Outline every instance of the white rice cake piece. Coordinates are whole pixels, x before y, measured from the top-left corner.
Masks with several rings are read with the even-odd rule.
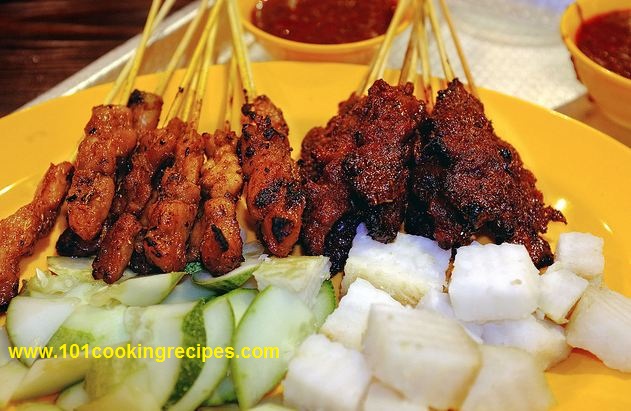
[[[357,278],[364,278],[370,282],[376,287],[386,291],[402,304],[416,305],[422,296],[431,288],[441,289],[445,283],[445,274],[448,267],[451,255],[451,251],[441,249],[436,242],[427,238],[402,233],[398,233],[394,242],[385,244],[375,241],[369,236],[365,225],[361,224],[358,228],[344,270],[345,274],[342,284],[343,291],[347,290],[352,282]]]
[[[462,406],[461,411],[542,411],[550,409],[554,403],[554,399],[548,386],[543,372],[538,366],[532,356],[522,350],[514,348],[482,345],[480,349],[482,354],[482,367]]]
[[[320,334],[315,334],[306,339],[302,344],[289,364],[288,371],[283,384],[285,405],[307,411],[357,411],[361,409],[362,401],[371,380],[371,372],[362,354],[357,351],[349,349],[338,343],[329,341],[326,337]]]
[[[603,273],[605,264],[603,252],[604,240],[601,238],[588,233],[571,232],[561,234],[556,247],[555,260],[561,263],[563,267],[589,280],[595,279]]]
[[[625,372],[631,372],[631,299],[614,291],[599,287],[589,286],[574,310],[566,327],[567,341],[571,346],[588,350],[602,360],[606,366]]]
[[[500,245],[490,244],[483,245],[477,244],[458,248],[449,287],[449,295],[456,317],[461,320],[483,322],[488,321],[525,318],[535,311],[538,305],[539,289],[539,272],[532,262],[526,248],[522,245],[504,243]]]
[[[432,289],[427,292],[416,307],[418,309],[426,309],[434,311],[446,317],[456,319],[448,294]],[[479,323],[460,321],[460,323],[474,340],[478,343],[482,343],[482,327]]]
[[[546,315],[549,318],[558,324],[563,324],[567,322],[566,317],[570,310],[578,301],[589,284],[587,280],[562,267],[561,269],[547,270],[540,278],[540,284],[539,307]]]
[[[320,331],[334,341],[341,342],[345,347],[361,351],[362,349],[362,339],[367,325],[371,304],[383,304],[401,307],[401,304],[395,300],[387,293],[374,287],[372,284],[358,277],[350,286],[346,295],[340,301],[338,308],[328,316]]]
[[[533,315],[524,319],[490,322],[483,324],[482,338],[485,344],[506,346],[519,348],[532,354],[541,369],[547,369],[567,358],[571,350],[570,346],[567,344],[563,328],[546,320],[538,320]]]
[[[391,388],[378,381],[373,381],[370,385],[363,406],[363,411],[386,411],[390,410],[403,411],[429,411],[428,407],[417,402],[413,402],[403,397],[402,395]]]
[[[389,386],[404,394],[405,398],[439,409],[454,409],[460,406],[480,367],[480,355],[477,344],[471,339],[459,323],[432,311],[379,305],[372,305],[364,342],[364,351],[367,360],[376,377]]]

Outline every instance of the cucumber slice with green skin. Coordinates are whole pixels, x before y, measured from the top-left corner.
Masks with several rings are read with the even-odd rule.
[[[258,285],[258,289],[262,290],[271,285],[284,288],[298,295],[308,307],[313,307],[317,295],[323,282],[330,278],[330,263],[328,257],[320,256],[291,256],[284,258],[277,258],[275,257],[267,258],[255,272],[254,275]]]
[[[326,280],[322,285],[314,303],[313,310],[316,320],[316,328],[319,329],[323,325],[327,317],[337,308],[337,299],[333,284],[330,280]]]
[[[120,305],[109,308],[86,305],[80,305],[75,310],[54,334],[46,346],[53,348],[55,353],[59,353],[59,347],[65,344],[69,348],[73,343],[82,348],[86,343],[91,348],[113,346],[129,341],[130,337],[125,327],[124,320],[125,312],[127,307]]]
[[[101,306],[110,304],[116,302],[129,306],[148,306],[158,304],[165,299],[186,273],[182,272],[171,272],[173,273],[159,274],[133,278],[105,288],[93,295],[90,301],[93,305]]]
[[[90,257],[78,258],[74,257],[54,256],[48,256],[47,261],[48,269],[59,276],[75,276],[89,280],[95,281],[92,276],[92,264],[94,259]],[[117,280],[120,282],[137,276],[137,274],[130,269],[126,269],[123,273],[121,279]]]
[[[28,399],[32,399],[58,392],[69,386],[74,384],[79,381],[84,379],[90,365],[91,360],[82,356],[75,358],[53,358],[41,359],[34,362],[11,399],[15,401]]]
[[[232,344],[235,351],[235,357],[231,359],[231,370],[239,404],[242,409],[248,409],[257,403],[262,397],[279,383],[287,371],[288,363],[302,341],[315,331],[315,316],[297,295],[283,288],[273,286],[269,286],[256,297],[244,315],[234,335]],[[278,347],[278,358],[258,358],[238,356],[244,347]]]
[[[141,344],[144,350],[148,347],[155,347],[154,358],[148,358],[138,359],[146,366],[145,371],[148,375],[149,383],[149,391],[159,405],[165,404],[174,390],[179,376],[182,360],[172,352],[169,359],[168,351],[169,347],[182,347],[185,341],[185,335],[183,329],[184,318],[196,306],[195,302],[169,305],[157,305],[146,307],[129,307],[126,314],[126,325],[132,336],[132,345]]]
[[[146,372],[146,368],[140,368],[129,374],[125,380],[121,381],[105,394],[79,407],[76,411],[110,411],[114,410],[137,411],[161,411],[162,407],[154,397],[152,393],[148,388],[150,385],[150,375]],[[126,358],[121,360],[129,362]]]
[[[11,360],[11,356],[9,354],[9,347],[11,346],[8,335],[4,326],[0,327],[0,367],[6,364]]]
[[[211,396],[202,404],[205,406],[212,407],[232,403],[236,403],[237,399],[235,390],[234,383],[230,375],[226,375],[213,392]]]
[[[62,411],[62,409],[55,405],[39,402],[33,402],[29,403],[24,403],[16,406],[15,411]]]
[[[220,354],[215,350],[218,356],[213,356],[209,358],[185,358],[181,364],[181,370],[176,388],[165,408],[175,411],[186,411],[195,409],[210,395],[227,373],[229,361],[224,352]],[[195,310],[185,318],[183,326],[185,334],[191,336],[185,339],[184,349],[190,347],[196,350],[197,344],[214,349],[219,347],[223,348],[229,346],[234,328],[234,322],[232,312],[228,300],[224,298],[218,298],[200,305],[201,309],[198,315]],[[195,337],[200,335],[205,336],[200,340]],[[169,408],[168,403],[174,403]]]
[[[265,254],[262,254],[264,250],[260,243],[256,242],[252,242],[244,245],[243,250],[244,262],[237,268],[227,273],[217,277],[213,277],[210,273],[203,271],[193,273],[193,279],[195,283],[209,289],[221,294],[231,291],[240,287],[248,281],[259,267],[265,258]]]
[[[130,358],[115,358],[117,357],[107,358],[102,357],[93,359],[89,369],[86,374],[84,383],[86,392],[90,400],[95,400],[117,390],[118,386],[123,385],[133,385],[127,381],[137,373],[145,371],[146,365],[138,359]]]
[[[0,381],[3,381],[0,385],[0,409],[5,409],[17,389],[28,372],[28,368],[20,362],[16,360],[11,360],[0,367]]]
[[[79,299],[61,297],[41,298],[17,296],[11,302],[7,311],[6,328],[12,344],[17,347],[33,348],[44,347],[59,328],[73,312],[80,301]],[[37,358],[38,352],[29,358],[22,356],[19,360],[30,367]]]
[[[236,289],[225,295],[229,302],[232,310],[235,325],[238,326],[243,316],[250,305],[257,295],[258,291],[254,289]]]
[[[250,409],[250,411],[295,411],[294,409],[283,406],[278,404],[272,403],[265,403],[267,404],[262,404]]]
[[[176,304],[186,302],[194,302],[202,299],[207,300],[217,295],[216,293],[208,289],[194,283],[191,277],[187,275],[171,292],[160,304]]]
[[[85,389],[83,381],[78,383],[68,388],[61,392],[55,403],[55,405],[65,411],[74,411],[79,407],[89,402],[89,397]]]

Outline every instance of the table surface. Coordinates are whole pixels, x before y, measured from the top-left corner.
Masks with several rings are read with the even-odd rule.
[[[79,71],[97,59],[142,31],[151,0],[117,0],[106,2],[87,0],[0,0],[0,117],[10,113],[43,93],[50,99],[49,89]],[[566,51],[561,45],[538,49],[485,42],[462,30],[461,36],[478,84],[558,110],[608,134],[631,148],[631,131],[618,126],[603,116],[599,109],[583,94],[584,90],[574,78]],[[389,59],[396,63],[389,66],[397,67],[407,39],[399,38]],[[271,59],[259,45],[251,44],[250,55],[254,61],[263,61]],[[539,84],[535,87],[528,81],[541,77],[542,69],[544,73],[559,72],[560,77],[550,79],[548,74],[542,79],[555,85]],[[180,9],[195,0],[176,0],[173,11]],[[531,63],[548,54],[552,56],[539,65]],[[438,70],[438,61],[431,62]],[[161,64],[161,60],[153,63]]]
[[[10,113],[140,32],[144,24],[151,0],[122,0],[104,1],[82,0],[0,0],[0,117]],[[193,0],[177,0],[174,6],[175,11]]]

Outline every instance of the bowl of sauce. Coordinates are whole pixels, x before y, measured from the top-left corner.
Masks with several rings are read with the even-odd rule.
[[[395,11],[397,0],[239,0],[243,24],[257,39],[274,58],[286,60],[320,61],[363,63],[368,62],[381,42]],[[397,31],[402,32],[409,23],[409,18],[404,18]]]
[[[590,96],[606,116],[617,123],[631,129],[631,2],[627,0],[578,0],[567,8],[561,20],[561,34],[571,56],[578,78],[587,88]]]

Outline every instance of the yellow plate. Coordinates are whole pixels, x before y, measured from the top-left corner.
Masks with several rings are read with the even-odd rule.
[[[606,260],[605,282],[615,290],[631,296],[631,280],[629,266],[631,259],[631,241],[625,237],[631,233],[631,188],[631,150],[601,133],[555,112],[491,91],[481,90],[482,99],[499,135],[513,144],[519,151],[528,167],[534,171],[547,202],[561,209],[569,220],[569,225],[551,224],[548,239],[555,239],[560,232],[571,230],[586,231],[604,237]],[[109,87],[101,86],[11,115],[0,120],[0,218],[10,214],[21,205],[30,201],[35,185],[51,161],[56,162],[69,158],[82,134],[82,130],[90,115],[90,108],[102,101]],[[323,124],[336,112],[338,102],[346,99],[365,73],[365,67],[339,64],[315,64],[274,62],[254,65],[254,73],[258,91],[269,95],[273,101],[283,109],[291,130],[291,140],[297,154],[302,136],[313,126]],[[631,375],[609,370],[590,354],[574,351],[569,359],[546,374],[558,403],[558,410],[631,410]],[[224,99],[225,71],[224,67],[212,67],[210,73],[210,83],[200,129],[212,131],[216,126]],[[35,255],[23,263],[23,273],[30,276],[36,266],[45,267],[44,257],[54,253],[54,242],[59,232],[58,226],[56,232],[39,246]],[[157,76],[146,76],[138,81],[139,88],[150,91],[156,83]],[[175,90],[171,89],[164,100],[169,101]]]

